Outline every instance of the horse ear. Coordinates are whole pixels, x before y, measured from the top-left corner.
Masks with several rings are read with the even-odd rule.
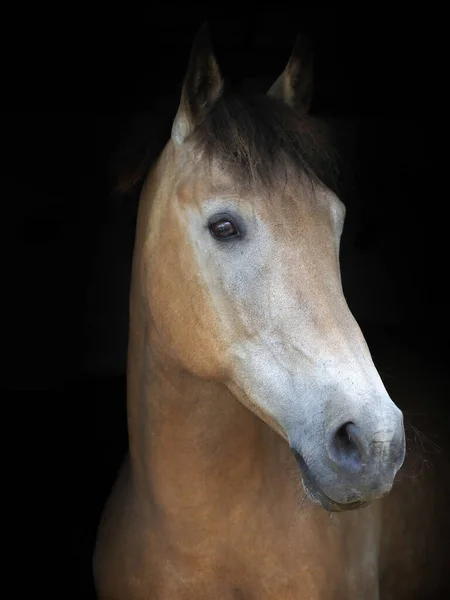
[[[205,23],[196,35],[190,55],[187,71],[184,81],[179,107],[172,128],[171,138],[176,145],[181,145],[184,141],[195,129],[221,95],[223,88],[223,81],[211,44],[208,28]]]
[[[268,92],[270,96],[278,98],[288,104],[293,108],[301,111],[305,113],[309,111],[312,100],[313,90],[313,56],[311,44],[305,35],[299,35],[296,40],[292,53],[283,72],[272,86]]]

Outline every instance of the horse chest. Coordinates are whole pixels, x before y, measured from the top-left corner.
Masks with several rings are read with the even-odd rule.
[[[175,598],[184,600],[306,600],[378,600],[378,587],[376,531],[377,517],[369,507],[363,520],[362,512],[330,516],[317,509],[301,512],[289,526],[256,511],[253,519],[232,523],[193,543],[184,543],[182,532],[165,531],[160,522],[146,523],[135,515],[133,520],[123,521],[123,500],[116,506],[117,514],[110,519],[116,524],[116,531],[111,533],[109,549],[105,550],[105,589],[122,590],[121,595],[111,596],[107,593],[99,598],[115,597],[119,600],[171,600]]]

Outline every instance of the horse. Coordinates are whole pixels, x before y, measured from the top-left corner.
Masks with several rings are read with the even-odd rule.
[[[132,270],[127,373],[128,453],[106,505],[98,531],[92,567],[100,600],[379,600],[435,597],[447,559],[437,543],[448,523],[439,494],[432,496],[437,477],[434,469],[424,469],[420,454],[410,451],[403,410],[393,401],[373,360],[367,342],[346,301],[341,283],[339,248],[346,208],[333,190],[333,158],[309,115],[313,81],[312,54],[300,36],[283,71],[266,93],[245,95],[226,88],[205,26],[194,40],[170,138],[154,165],[146,171],[139,204]]]

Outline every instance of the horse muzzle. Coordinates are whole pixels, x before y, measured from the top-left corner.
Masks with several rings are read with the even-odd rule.
[[[300,469],[305,490],[310,499],[322,505],[326,510],[335,512],[360,508],[385,495],[391,490],[397,473],[402,466],[405,456],[405,437],[402,417],[395,428],[380,429],[379,427],[359,425],[355,422],[348,421],[338,427],[330,428],[327,433],[325,443],[321,445],[321,450],[315,453],[305,452],[300,445],[291,443],[291,448]]]

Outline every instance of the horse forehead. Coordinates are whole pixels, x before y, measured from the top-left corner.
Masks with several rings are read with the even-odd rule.
[[[283,229],[276,228],[277,234],[281,231],[289,238],[291,232],[296,240],[300,231],[305,233],[309,230],[317,232],[319,228],[326,236],[335,234],[339,236],[342,229],[345,217],[345,207],[336,194],[320,185],[312,185],[308,183],[280,191],[280,195],[276,197],[277,191],[273,190],[273,195],[263,199],[257,198],[253,200],[253,205],[266,223],[275,226],[279,226]]]
[[[232,178],[218,171],[215,176],[210,174],[204,177],[184,177],[176,187],[176,194],[178,202],[183,205],[192,205],[203,206],[221,199],[230,200],[241,203],[242,207],[249,206],[267,215],[276,213],[281,217],[285,216],[290,219],[293,213],[306,212],[313,213],[330,212],[335,220],[342,220],[345,215],[345,207],[336,194],[321,185],[300,184],[275,187],[270,190],[247,187],[235,183]]]
[[[178,201],[181,205],[203,203],[206,199],[221,196],[229,196],[231,191],[235,188],[233,178],[216,165],[214,161],[203,164],[197,156],[195,159],[186,159],[183,164],[183,168],[175,185],[175,194]]]
[[[239,204],[244,211],[249,210],[253,213],[258,213],[266,220],[280,223],[284,221],[289,222],[300,217],[310,217],[303,223],[306,227],[309,220],[331,219],[339,229],[342,225],[345,215],[345,207],[336,194],[324,185],[307,180],[296,179],[280,182],[279,186],[275,185],[270,190],[256,185],[242,185],[235,181],[232,173],[228,173],[215,161],[211,161],[207,167],[197,159],[192,161],[177,183],[175,189],[176,200],[180,207],[194,207],[200,211],[207,206],[222,200]]]

